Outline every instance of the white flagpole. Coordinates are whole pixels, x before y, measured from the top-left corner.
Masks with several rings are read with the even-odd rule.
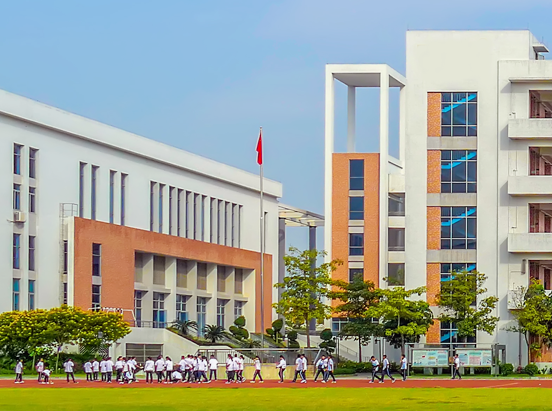
[[[263,174],[264,154],[262,148],[262,127],[260,128],[261,150],[260,179],[260,253],[261,257],[260,268],[261,296],[261,307],[260,311],[261,319],[261,348],[264,348],[264,334],[265,330],[264,323],[264,255],[264,233],[265,229],[264,224],[264,207],[263,200],[264,202],[263,181],[264,179]]]

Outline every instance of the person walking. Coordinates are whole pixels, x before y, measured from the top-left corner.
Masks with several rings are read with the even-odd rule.
[[[371,356],[372,372],[372,377],[370,382],[368,383],[374,383],[374,379],[377,378],[381,384],[383,381],[383,374],[380,378],[377,374],[379,371],[379,361],[374,357],[376,356]]]
[[[460,362],[458,354],[455,354],[455,356],[453,362],[453,375],[452,379],[454,380],[458,375],[458,379],[461,380],[462,378],[460,374]]]
[[[217,380],[218,361],[213,354],[211,357],[209,361],[209,381],[217,381]]]
[[[326,371],[324,377],[323,383],[327,383],[327,382],[331,376],[332,379],[332,383],[336,383],[336,380],[334,374],[335,365],[334,364],[333,358],[330,354],[327,360]]]
[[[41,358],[36,365],[35,368],[37,372],[38,376],[38,383],[41,383],[43,376],[44,366],[44,362],[42,358]]]
[[[234,362],[231,354],[229,354],[226,361],[227,380],[226,384],[230,384],[233,382],[234,378]]]
[[[316,362],[315,367],[316,365],[316,371],[315,376],[313,382],[317,382],[319,375],[322,375],[322,381],[324,380],[327,364],[327,360],[325,356],[323,354],[320,359]]]
[[[307,383],[306,375],[308,363],[306,356],[303,354],[301,354],[302,365],[301,376],[301,383]]]
[[[124,365],[121,355],[117,359],[116,363],[115,361],[116,378],[116,382],[120,382],[121,378],[122,380],[122,376]]]
[[[74,372],[74,363],[70,357],[64,364],[64,370],[66,374],[67,383],[69,383],[71,378],[73,383],[79,383],[75,381]]]
[[[16,365],[15,370],[16,378],[15,376],[15,381],[14,381],[16,384],[23,383],[23,379],[22,377],[24,365],[23,366],[23,361],[20,359],[19,359]]]
[[[279,383],[283,383],[284,381],[284,373],[287,366],[286,362],[283,356],[280,356],[280,358],[279,362],[276,366],[276,369],[277,367],[279,371],[279,375],[280,379]]]
[[[390,363],[386,355],[383,355],[383,361],[382,378],[382,382],[384,381],[384,377],[387,375],[392,381],[392,383],[395,383],[395,378],[391,376],[390,369]]]
[[[257,355],[254,360],[254,365],[255,369],[253,377],[251,381],[249,382],[254,383],[256,382],[256,378],[259,377],[260,381],[258,382],[263,383],[264,381],[261,375],[261,369],[262,367],[260,359]]]
[[[402,354],[401,357],[400,367],[401,371],[402,381],[406,381],[407,377],[407,362],[406,358],[404,354]]]
[[[298,377],[302,378],[302,372],[303,362],[300,355],[297,355],[297,358],[295,362],[295,370],[294,377],[292,381],[294,383],[296,382]]]

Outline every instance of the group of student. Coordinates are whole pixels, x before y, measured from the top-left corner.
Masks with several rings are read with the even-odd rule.
[[[374,383],[375,379],[379,379],[379,383],[384,383],[385,376],[388,376],[394,384],[396,380],[391,374],[390,363],[386,355],[383,355],[381,369],[380,368],[380,363],[375,356],[371,356],[370,360],[372,365],[372,377],[370,383]],[[406,381],[407,375],[407,361],[405,355],[401,355],[400,368],[400,372],[402,379],[402,381]]]

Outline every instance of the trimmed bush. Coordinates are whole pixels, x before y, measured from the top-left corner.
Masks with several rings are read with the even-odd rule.
[[[514,373],[514,367],[513,365],[509,363],[504,363],[506,364],[500,364],[499,369],[500,367],[500,374],[503,376],[507,376]]]
[[[292,341],[296,341],[298,336],[298,333],[296,331],[292,330],[287,333],[287,336],[288,340]]]
[[[539,369],[537,365],[533,363],[529,363],[531,364],[527,364],[524,369],[525,373],[531,376],[533,376],[539,374]]]
[[[243,316],[241,316],[235,319],[234,323],[238,328],[244,327],[246,323],[245,317]]]

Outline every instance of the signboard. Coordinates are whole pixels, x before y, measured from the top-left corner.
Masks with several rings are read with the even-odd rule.
[[[413,349],[412,352],[412,367],[446,367],[450,364],[448,358],[449,358],[447,349],[435,349],[431,350],[419,349]]]
[[[492,349],[457,349],[456,351],[458,354],[461,367],[488,367],[492,366]]]

